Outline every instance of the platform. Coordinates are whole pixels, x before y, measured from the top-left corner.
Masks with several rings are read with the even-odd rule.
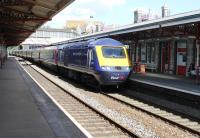
[[[66,117],[62,111],[51,101],[25,72],[17,62],[14,58],[9,58],[6,62],[2,69],[0,69],[0,137],[4,138],[8,138],[12,137],[17,138],[37,137],[38,138],[53,138],[60,137],[58,138],[81,137],[85,137],[85,135],[72,123],[70,119]]]
[[[165,88],[168,89],[179,91],[181,92],[192,93],[200,96],[200,85],[198,84],[197,84],[195,79],[178,76],[174,75],[170,75],[154,73],[147,73],[143,74],[137,73],[135,73],[131,75],[130,80],[133,81],[134,81],[147,84]]]

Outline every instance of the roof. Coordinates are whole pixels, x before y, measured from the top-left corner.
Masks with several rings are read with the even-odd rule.
[[[124,45],[120,42],[110,38],[102,38],[100,39],[94,40],[90,42],[90,45],[93,46],[99,45],[110,46],[120,46]]]
[[[195,10],[197,11],[193,11],[185,13],[175,15],[153,20],[151,20],[139,23],[132,24],[120,27],[107,31],[98,32],[93,34],[83,36],[73,39],[66,41],[69,42],[78,41],[91,39],[95,38],[108,37],[121,34],[124,34],[138,32],[148,30],[157,29],[167,27],[176,26],[185,24],[198,23],[200,22],[200,10]]]
[[[52,28],[47,28],[41,27],[43,28],[38,28],[37,31],[41,31],[50,32],[63,32],[70,33],[74,33],[76,32],[72,32],[71,29],[65,28],[66,29]]]
[[[47,21],[51,20],[54,15],[56,14],[65,7],[72,3],[75,0],[3,0],[5,1],[0,1],[0,37],[3,37],[3,40],[0,39],[0,43],[3,43],[8,46],[9,45],[17,45],[21,43],[39,27]]]

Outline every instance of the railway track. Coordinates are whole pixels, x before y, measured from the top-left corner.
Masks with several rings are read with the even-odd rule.
[[[117,138],[140,137],[140,136],[117,123],[110,118],[93,108],[86,103],[80,99],[79,99],[67,91],[61,88],[32,68],[29,63],[21,62],[21,63],[23,67],[29,75],[31,75],[34,80],[37,78],[37,83],[44,88],[50,97],[56,100],[62,108],[72,116],[88,133],[87,137],[115,137]]]
[[[129,106],[133,108],[135,108],[142,111],[154,116],[168,122],[180,127],[191,132],[196,134],[200,136],[200,123],[187,118],[182,117],[181,115],[175,114],[173,113],[162,109],[148,104],[144,102],[129,97],[118,93],[109,93],[102,92],[103,95],[108,96],[108,97],[120,102]]]
[[[31,75],[41,79],[42,77],[43,79],[44,80],[39,83],[43,84],[46,88],[55,98],[66,111],[73,116],[73,118],[83,126],[92,137],[158,137],[160,136],[152,135],[142,135],[141,132],[138,133],[123,125],[122,125],[109,116],[106,115],[95,108],[91,106],[83,100],[79,98],[78,98],[73,94],[67,91],[62,87],[56,83],[54,83],[55,79],[55,75],[53,79],[51,75],[50,77],[47,73],[45,76],[43,71],[36,67],[35,68],[31,65],[29,66],[25,66],[25,69],[32,73],[31,74]],[[186,130],[195,134],[194,137],[196,137],[200,136],[199,131],[199,125],[197,122],[193,122],[187,119],[181,118],[180,116],[174,115],[166,111],[164,111],[158,108],[148,105],[139,101],[134,100],[119,94],[114,94],[100,93],[102,94],[110,99],[111,98],[118,102],[123,104],[134,109],[136,109],[151,115],[157,118],[159,118],[163,120],[181,128],[182,128],[184,132]],[[77,103],[72,103],[74,102],[69,100],[74,99],[79,102]],[[57,87],[54,91],[51,87],[52,86]],[[72,98],[68,99],[67,98],[67,97],[71,97]],[[46,84],[47,81],[50,84]],[[68,95],[70,96],[65,96],[63,95]],[[177,122],[175,121],[180,120]],[[61,90],[56,90],[59,89]],[[82,105],[79,104],[81,103]]]

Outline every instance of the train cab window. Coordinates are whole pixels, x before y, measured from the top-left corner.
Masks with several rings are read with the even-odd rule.
[[[121,47],[102,47],[102,52],[104,57],[107,58],[125,58],[126,56],[125,57],[125,52],[123,48]]]

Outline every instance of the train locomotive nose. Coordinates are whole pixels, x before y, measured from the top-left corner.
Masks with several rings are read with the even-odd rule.
[[[126,80],[128,77],[129,73],[127,72],[101,72],[101,76],[102,80],[103,83],[109,85],[115,84],[119,84],[125,81],[126,81]]]

